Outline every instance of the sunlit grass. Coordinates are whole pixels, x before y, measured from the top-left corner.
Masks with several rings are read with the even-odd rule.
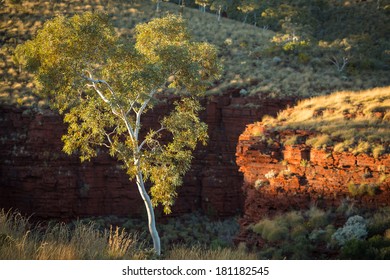
[[[110,226],[109,228],[103,229],[93,222],[78,221],[71,224],[52,222],[47,224],[30,222],[30,218],[25,217],[16,211],[5,211],[3,208],[0,212],[0,259],[35,260],[76,260],[117,259],[185,259],[213,260],[232,259],[256,259],[256,253],[248,252],[245,246],[209,246],[199,243],[190,245],[182,243],[171,246],[164,246],[163,255],[158,258],[140,236],[122,228]]]
[[[119,228],[112,228],[100,232],[93,223],[84,223],[78,222],[72,227],[68,225],[57,223],[45,225],[39,224],[33,226],[29,219],[23,216],[19,212],[15,212],[0,210],[0,259],[58,260],[100,259],[146,259],[151,254],[144,247],[142,241],[138,239],[137,234],[130,234]]]
[[[318,149],[329,146],[334,146],[335,151],[339,152],[348,151],[354,154],[367,153],[372,153],[376,158],[388,151],[390,138],[390,87],[374,88],[374,89],[356,92],[347,91],[343,92],[337,92],[330,95],[312,98],[302,101],[296,106],[280,112],[276,118],[272,118],[268,117],[263,119],[263,123],[277,130],[294,129],[303,129],[317,132],[316,136],[307,139],[306,144]],[[292,142],[287,139],[287,143]]]

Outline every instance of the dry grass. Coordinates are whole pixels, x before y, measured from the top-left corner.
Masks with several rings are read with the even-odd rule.
[[[188,248],[181,246],[175,246],[170,250],[164,258],[168,260],[252,260],[257,259],[257,254],[248,252],[244,246],[240,246],[237,248],[220,248],[212,250],[205,248],[201,246],[196,246]]]
[[[76,223],[73,228],[64,224],[50,224],[44,227],[41,225],[32,226],[28,218],[23,217],[20,213],[0,210],[0,259],[55,260],[103,259],[144,259],[148,257],[149,253],[143,249],[143,243],[133,234],[129,234],[119,228],[106,230],[102,232],[96,229],[93,223],[86,224],[82,223]]]
[[[354,89],[370,88],[380,85],[388,84],[388,73],[383,71],[369,72],[359,72],[348,77],[340,75],[333,65],[321,57],[311,56],[310,51],[307,56],[310,63],[300,63],[298,59],[281,56],[281,62],[275,63],[274,57],[278,55],[271,52],[273,46],[271,41],[275,34],[270,31],[262,29],[236,21],[224,18],[218,23],[216,16],[208,13],[202,13],[195,9],[186,9],[183,14],[185,18],[189,19],[189,27],[196,40],[207,41],[214,44],[219,48],[220,56],[224,66],[224,72],[221,80],[210,86],[209,94],[222,94],[229,89],[245,89],[248,95],[257,96],[261,99],[267,97],[295,96],[304,97],[323,95],[339,89]],[[8,103],[20,105],[32,105],[45,106],[44,101],[40,102],[30,94],[34,88],[33,84],[29,82],[29,75],[12,60],[13,49],[19,44],[31,38],[43,24],[45,20],[49,19],[58,14],[70,15],[87,11],[100,11],[108,13],[121,36],[131,38],[135,24],[168,13],[178,13],[178,6],[174,4],[163,2],[161,6],[162,13],[156,15],[155,8],[151,1],[97,0],[77,1],[71,0],[63,1],[25,0],[22,5],[4,6],[0,12],[0,28],[5,31],[2,39],[3,44],[0,50],[0,74],[3,78],[0,82],[0,103]]]
[[[85,260],[108,259],[150,259],[157,258],[149,248],[150,246],[140,239],[137,234],[130,234],[123,229],[111,227],[105,230],[98,230],[94,223],[77,222],[71,225],[66,225],[61,223],[37,224],[33,226],[29,219],[25,217],[16,211],[6,211],[0,209],[0,259],[33,260]],[[221,260],[226,259],[233,260],[256,259],[256,254],[247,251],[245,246],[233,247],[222,247],[210,248],[203,245],[197,245],[190,247],[182,245],[175,245],[171,248],[166,250],[159,258],[172,260],[175,259]]]
[[[372,153],[376,158],[383,154],[388,152],[390,139],[390,87],[386,87],[356,92],[347,91],[341,92],[337,92],[330,95],[312,98],[300,102],[297,106],[283,111],[278,114],[277,118],[264,118],[263,123],[272,127],[278,130],[293,129],[300,129],[311,130],[319,133],[316,137],[308,139],[305,143],[319,149],[328,146],[334,146],[334,150],[338,152],[347,151],[357,154],[364,153]]]

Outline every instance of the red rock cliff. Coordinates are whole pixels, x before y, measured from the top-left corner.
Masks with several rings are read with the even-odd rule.
[[[304,144],[282,147],[281,140],[287,135],[296,135],[302,137],[310,137],[313,132],[303,131],[284,131],[278,132],[269,130],[260,123],[248,125],[244,133],[240,135],[236,154],[239,167],[244,176],[243,190],[245,198],[242,225],[245,226],[258,221],[264,217],[291,210],[307,209],[314,203],[318,206],[324,208],[338,206],[343,200],[348,199],[357,205],[370,208],[390,205],[390,157],[388,153],[376,158],[364,154],[354,155],[350,153],[338,153],[331,150],[318,150]]]
[[[0,162],[1,175],[0,188],[0,208],[16,208],[26,213],[35,213],[36,217],[71,218],[79,216],[116,215],[124,216],[141,214],[144,208],[133,182],[129,182],[124,171],[120,169],[118,163],[102,152],[97,158],[88,163],[81,164],[76,156],[68,156],[62,152],[61,135],[67,130],[60,116],[49,111],[34,112],[30,109],[20,109],[2,106],[1,110],[0,127],[1,131]],[[222,216],[233,215],[242,210],[242,177],[235,162],[235,153],[238,137],[248,123],[260,118],[265,114],[273,115],[288,104],[292,104],[290,100],[274,101],[262,101],[258,99],[241,97],[234,91],[223,96],[210,98],[204,102],[206,109],[201,117],[208,123],[210,139],[207,147],[199,147],[195,153],[192,168],[187,174],[173,210],[174,214],[186,213],[196,210],[203,210],[207,213]],[[144,119],[147,126],[152,123],[154,117],[153,113]],[[155,108],[155,112],[168,111],[166,107]]]

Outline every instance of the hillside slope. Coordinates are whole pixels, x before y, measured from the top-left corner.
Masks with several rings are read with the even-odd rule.
[[[282,51],[275,47],[273,32],[259,28],[233,20],[222,18],[220,23],[214,14],[202,13],[195,9],[184,8],[183,16],[188,20],[188,25],[196,39],[210,42],[218,46],[221,59],[224,65],[224,72],[221,80],[210,86],[209,94],[222,94],[228,90],[234,89],[242,95],[252,95],[260,99],[277,97],[294,96],[299,98],[327,94],[336,90],[343,90],[348,89],[355,90],[387,85],[389,81],[387,71],[355,69],[350,73],[337,71],[337,67],[324,56],[326,48],[314,50],[307,49],[304,53],[285,56]],[[34,85],[28,82],[26,71],[18,67],[17,63],[12,59],[13,51],[17,44],[31,38],[42,25],[44,21],[58,14],[70,15],[87,11],[98,11],[108,13],[121,36],[131,39],[132,31],[136,23],[143,22],[166,13],[179,13],[179,7],[171,3],[162,3],[160,13],[156,13],[154,5],[149,1],[126,1],[116,0],[105,2],[99,0],[77,1],[38,1],[28,0],[19,5],[4,5],[0,12],[1,31],[0,73],[3,78],[0,82],[0,102],[24,105],[39,102],[30,95]]]

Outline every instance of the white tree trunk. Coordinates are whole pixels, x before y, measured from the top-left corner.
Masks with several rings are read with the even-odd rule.
[[[151,200],[145,189],[143,177],[141,171],[138,171],[136,177],[137,184],[139,192],[145,204],[145,207],[147,211],[148,221],[148,226],[153,242],[154,249],[157,255],[161,255],[161,248],[160,239],[156,226],[154,211],[151,201]]]
[[[161,0],[158,0],[156,4],[156,12],[159,12],[160,10],[160,4]]]

